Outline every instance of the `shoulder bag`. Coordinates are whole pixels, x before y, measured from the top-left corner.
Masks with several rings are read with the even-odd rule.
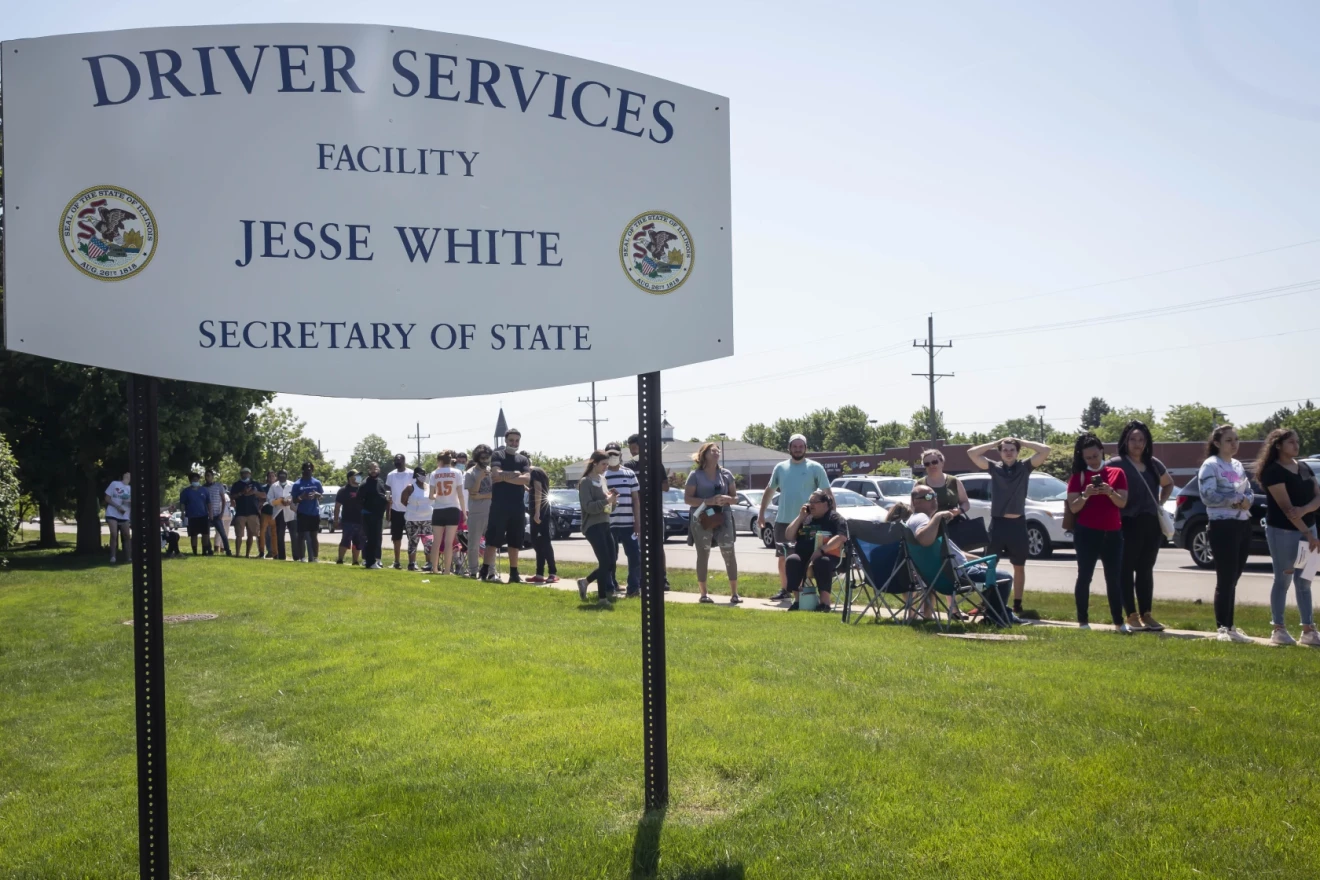
[[[703,506],[698,517],[698,525],[708,531],[713,531],[721,527],[725,520],[725,514],[722,507]],[[730,476],[727,471],[721,468],[718,473],[721,490],[720,494],[733,494],[726,482],[726,475]]]
[[[1172,515],[1161,505],[1157,497],[1150,488],[1142,473],[1137,473],[1138,478],[1155,505],[1157,518],[1160,526],[1160,530],[1166,539],[1172,540],[1176,531]],[[1152,470],[1154,465],[1148,465]]]

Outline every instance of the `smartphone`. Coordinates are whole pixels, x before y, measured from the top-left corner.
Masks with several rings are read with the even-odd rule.
[[[1092,476],[1091,482],[1093,486],[1099,487],[1103,482],[1101,475],[1097,474]]]

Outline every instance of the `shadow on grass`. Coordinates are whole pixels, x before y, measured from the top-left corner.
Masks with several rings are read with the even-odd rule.
[[[9,568],[17,570],[76,571],[109,566],[108,549],[103,553],[78,554],[69,543],[62,543],[54,547],[40,547],[36,541],[31,541],[13,547],[2,554],[8,559]]]
[[[614,612],[614,606],[612,602],[601,603],[597,601],[589,600],[580,604],[577,609],[581,612]]]
[[[652,880],[658,876],[660,859],[660,841],[666,810],[661,808],[645,812],[638,823],[633,848],[630,880]],[[741,863],[686,870],[676,875],[679,880],[744,880],[745,870]]]

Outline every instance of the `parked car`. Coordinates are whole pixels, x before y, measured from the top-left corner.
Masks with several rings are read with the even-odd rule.
[[[887,510],[899,501],[907,501],[915,484],[915,480],[911,478],[866,475],[835,478],[831,484],[832,488],[843,488],[859,494],[877,503]]]
[[[1058,546],[1072,546],[1074,536],[1062,528],[1062,523],[1067,492],[1067,483],[1053,476],[1033,471],[1029,476],[1025,515],[1027,520],[1028,554],[1030,559],[1048,558]],[[990,524],[992,485],[990,475],[983,471],[957,475],[964,487],[970,504],[968,515],[982,517],[988,529]]]
[[[319,530],[333,533],[335,529],[333,517],[334,509],[334,503],[324,503],[320,505],[320,525]]]
[[[1213,554],[1209,545],[1207,528],[1208,518],[1206,507],[1200,497],[1198,483],[1195,479],[1179,489],[1176,495],[1174,517],[1175,531],[1173,542],[1175,546],[1187,550],[1196,566],[1209,569],[1213,567]],[[1254,495],[1250,521],[1253,527],[1249,553],[1265,555],[1269,552],[1265,537],[1266,498],[1264,489],[1252,478],[1251,483]],[[1309,466],[1314,473],[1320,474],[1320,461],[1310,462],[1303,459],[1303,464]]]
[[[576,531],[580,531],[582,518],[579,494],[576,489],[551,489],[548,493],[548,498],[551,508],[551,518],[549,522],[549,534],[552,541],[566,537]]]
[[[689,529],[690,509],[684,500],[685,494],[683,490],[669,489],[664,494],[663,504],[664,508],[664,540],[668,541],[671,536],[687,534]]]
[[[835,487],[833,491],[837,512],[846,520],[850,522],[862,520],[874,522],[882,522],[887,514],[887,508],[876,502],[853,491]],[[767,509],[767,522],[760,531],[761,542],[768,548],[774,548],[774,526],[777,515],[778,492]]]
[[[761,501],[764,495],[764,490],[745,490],[737,493],[737,504],[731,509],[736,531],[746,531],[758,536],[760,530],[757,526],[757,519]]]

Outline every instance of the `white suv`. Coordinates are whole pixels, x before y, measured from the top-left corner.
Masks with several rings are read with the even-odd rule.
[[[830,485],[835,489],[846,489],[859,494],[887,509],[898,501],[908,501],[915,482],[912,478],[889,476],[858,475],[835,478]]]
[[[1049,558],[1056,546],[1072,546],[1073,538],[1071,532],[1064,531],[1062,525],[1067,485],[1064,481],[1045,473],[1033,472],[1029,477],[1025,514],[1027,521],[1028,547],[1029,559]],[[992,485],[990,475],[984,471],[956,475],[963,485],[970,503],[969,515],[982,517],[988,529],[990,524]]]

